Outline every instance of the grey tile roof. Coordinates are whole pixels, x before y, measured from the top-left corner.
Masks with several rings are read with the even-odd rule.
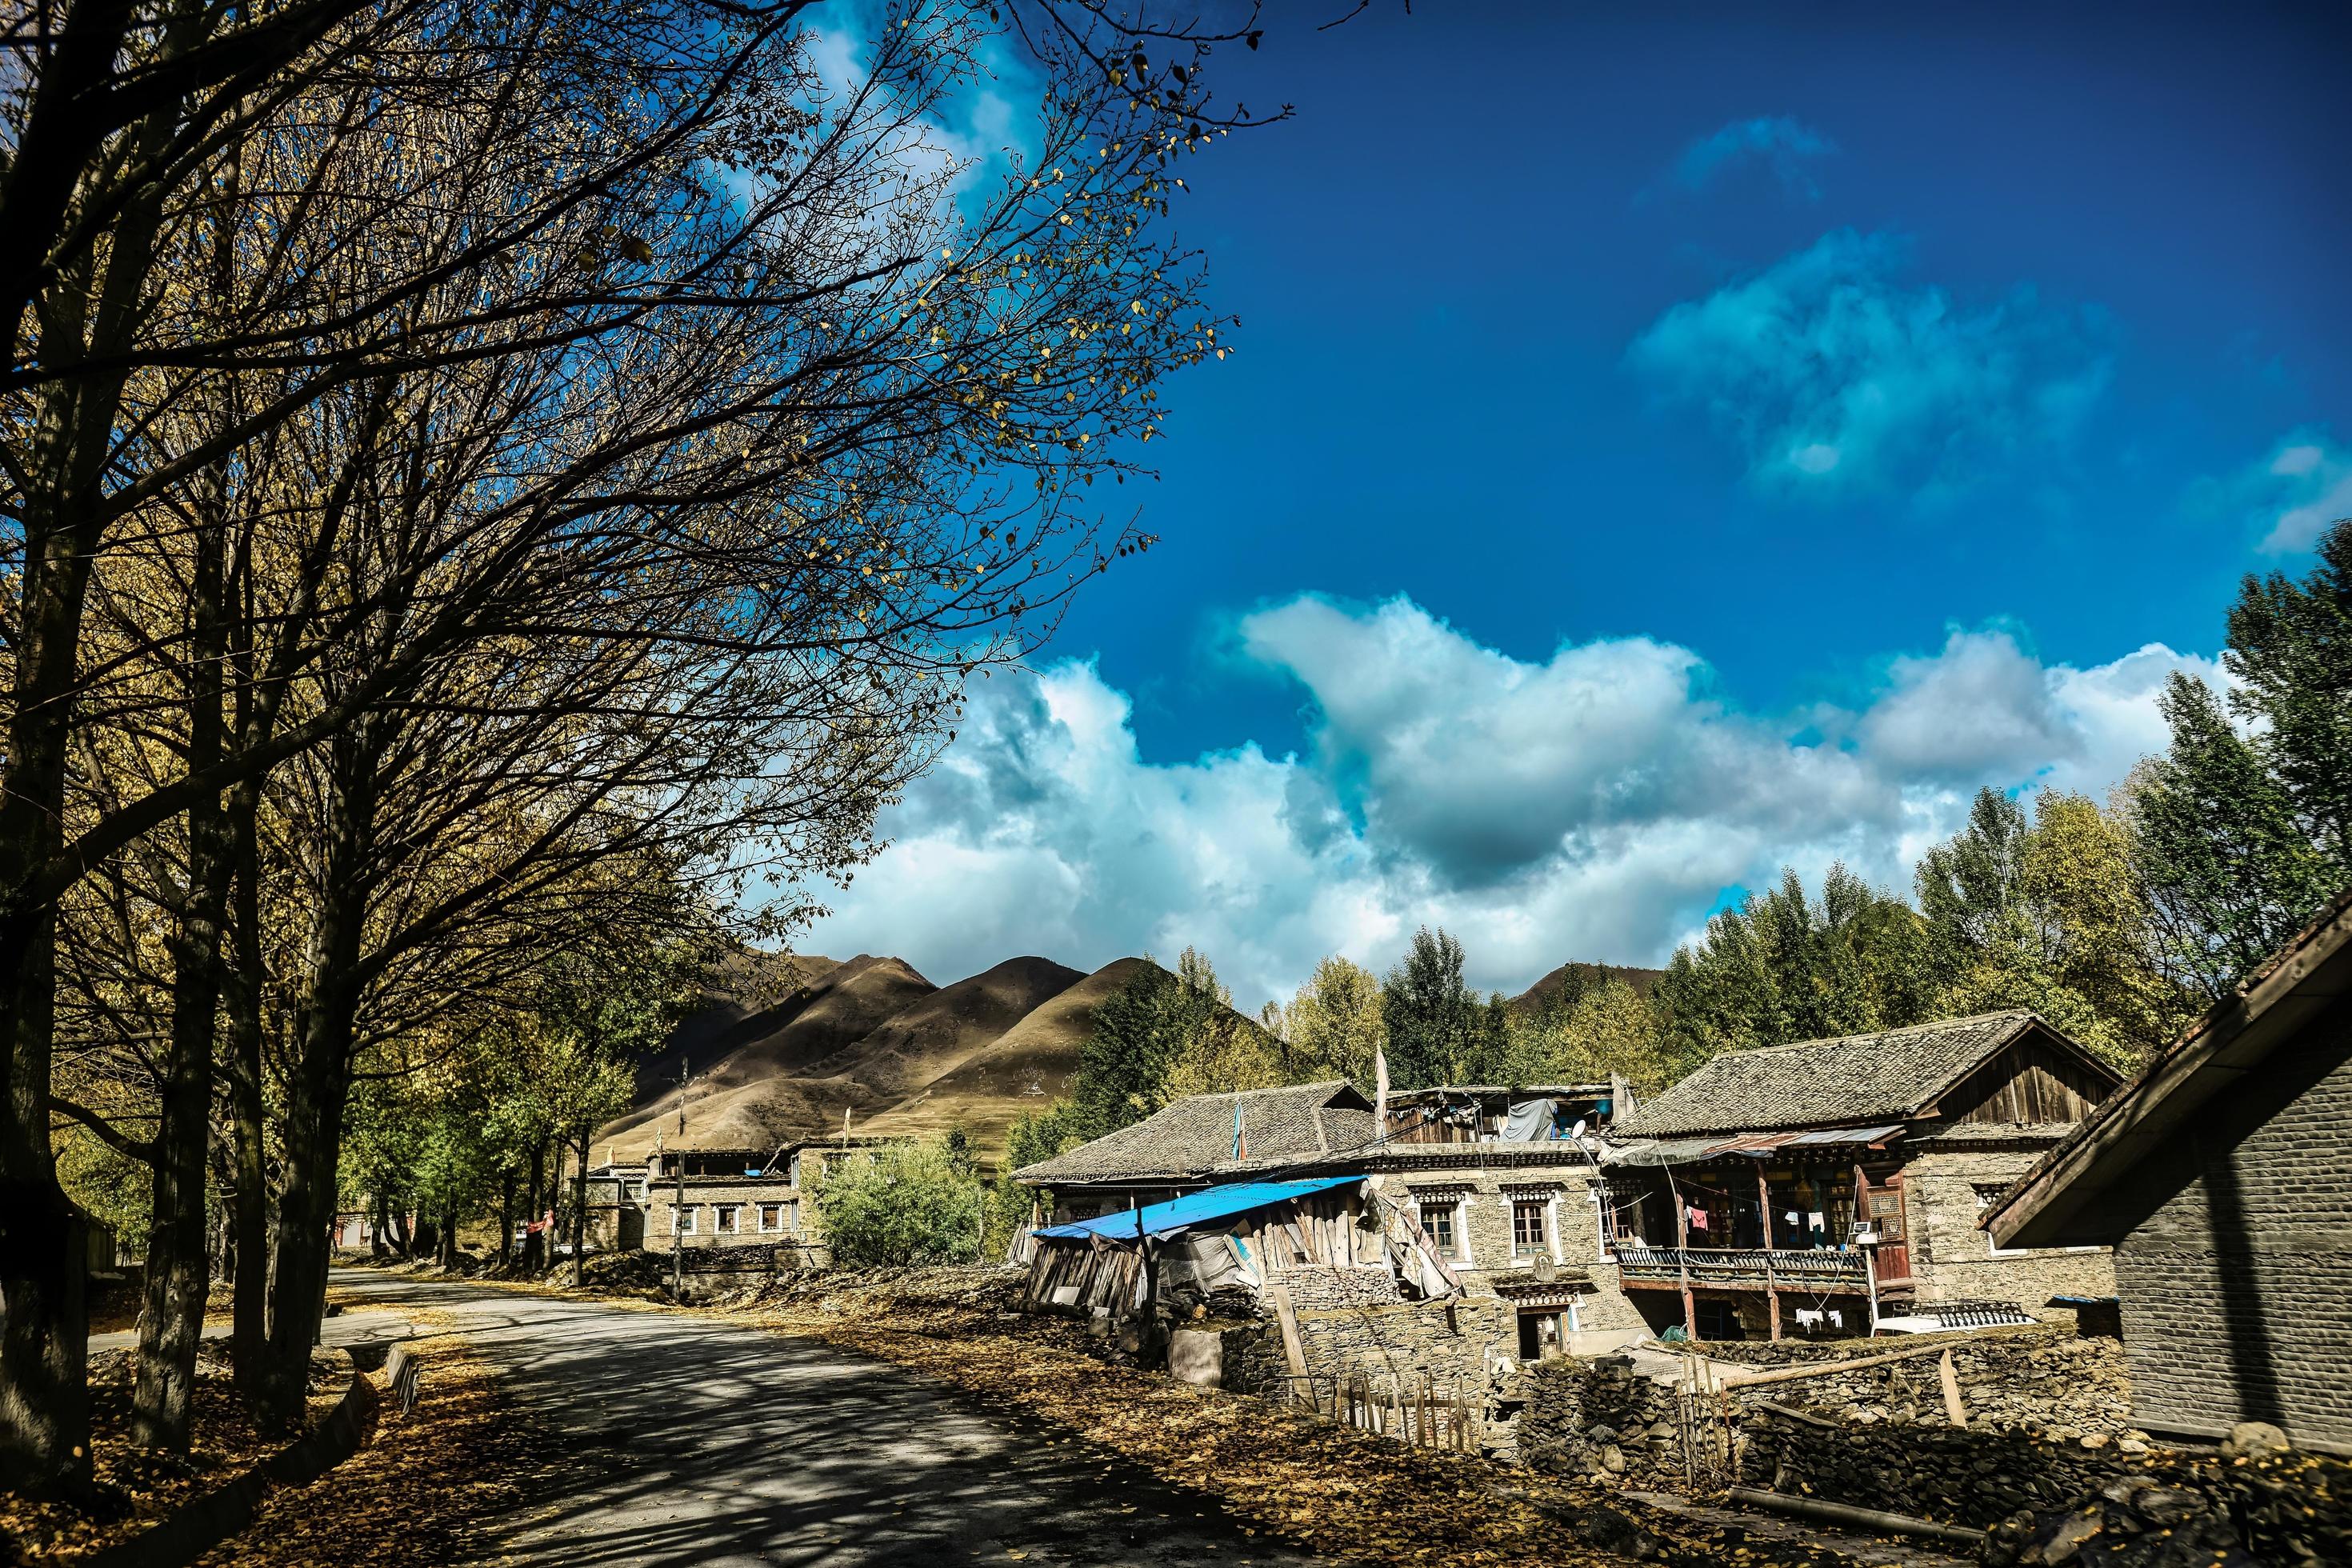
[[[1059,1156],[1016,1171],[1016,1179],[1035,1185],[1140,1179],[1182,1179],[1267,1171],[1364,1149],[1378,1138],[1371,1110],[1360,1094],[1343,1079],[1308,1085],[1191,1097],[1169,1105],[1147,1119]],[[1245,1144],[1245,1159],[1233,1158],[1237,1099]]]
[[[1655,1138],[1830,1126],[1910,1118],[2039,1020],[2030,1011],[2007,1010],[1903,1028],[1720,1055],[1614,1126],[1612,1132],[1629,1137]]]

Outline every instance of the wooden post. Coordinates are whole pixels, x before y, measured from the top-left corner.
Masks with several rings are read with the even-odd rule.
[[[1773,1243],[1771,1202],[1763,1161],[1759,1160],[1757,1168],[1762,1237],[1765,1252],[1765,1268],[1770,1340],[1777,1342],[1782,1338],[1780,1306],[1772,1260]]]
[[[1963,1429],[1967,1425],[1966,1412],[1958,1383],[1951,1350],[1946,1349],[1938,1362],[1938,1373],[1948,1416],[1951,1426]]]
[[[1696,1340],[1695,1301],[1689,1280],[1686,1253],[1688,1248],[1688,1215],[1685,1202],[1680,1196],[1678,1184],[1674,1183],[1669,1166],[1670,1194],[1674,1204],[1676,1222],[1678,1287],[1685,1315],[1685,1332],[1691,1342]]]
[[[1293,1378],[1306,1378],[1307,1372],[1301,1334],[1286,1282],[1279,1278],[1269,1276],[1269,1289],[1276,1306],[1288,1370]]]

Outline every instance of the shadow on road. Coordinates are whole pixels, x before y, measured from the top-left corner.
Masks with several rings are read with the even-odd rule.
[[[1211,1497],[1169,1486],[1122,1458],[1063,1434],[1020,1411],[816,1342],[707,1320],[354,1272],[337,1275],[338,1287],[389,1305],[414,1303],[448,1313],[481,1352],[511,1373],[517,1390],[560,1435],[568,1474],[528,1511],[505,1521],[505,1548],[524,1560],[588,1565],[971,1563],[1137,1564],[1221,1563],[1282,1568],[1326,1561],[1252,1536]]]

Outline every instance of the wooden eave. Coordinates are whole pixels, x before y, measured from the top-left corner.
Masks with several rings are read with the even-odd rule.
[[[2342,899],[2229,999],[2210,1012],[2195,1029],[2098,1107],[2079,1128],[1990,1206],[1979,1225],[2003,1248],[2115,1244],[2114,1226],[2098,1212],[2100,1196],[2127,1172],[2165,1147],[2194,1116],[2257,1069],[2275,1048],[2352,991],[2352,894]]]

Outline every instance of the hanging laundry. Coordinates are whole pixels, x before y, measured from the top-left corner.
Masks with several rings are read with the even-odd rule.
[[[1692,1206],[1688,1211],[1689,1228],[1696,1231],[1706,1231],[1708,1227],[1708,1218],[1706,1211]]]

